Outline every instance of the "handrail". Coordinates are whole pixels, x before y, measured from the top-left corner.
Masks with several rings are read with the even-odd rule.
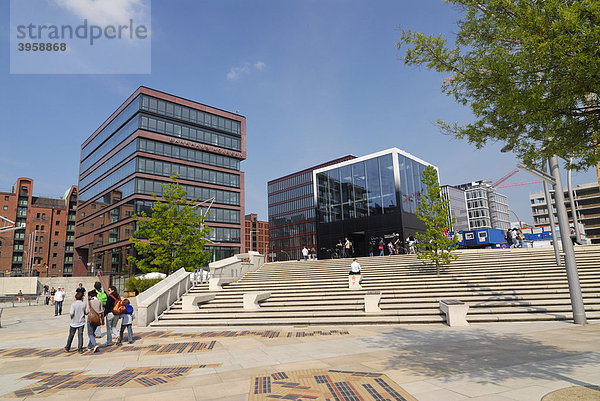
[[[162,313],[169,310],[173,304],[179,300],[191,287],[190,273],[182,268],[137,296],[138,307],[137,325],[143,327],[147,326],[153,321],[157,320]]]

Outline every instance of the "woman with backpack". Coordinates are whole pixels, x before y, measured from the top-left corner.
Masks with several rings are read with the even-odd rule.
[[[110,286],[107,291],[108,295],[107,300],[105,306],[106,326],[107,334],[107,346],[113,345],[112,336],[117,337],[118,333],[117,326],[119,322],[121,316],[119,314],[115,314],[113,310],[116,304],[121,300],[115,286]]]

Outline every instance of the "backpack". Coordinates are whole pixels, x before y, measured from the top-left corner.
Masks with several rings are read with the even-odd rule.
[[[131,304],[127,304],[129,305],[126,305],[125,309],[125,313],[127,314],[131,314],[135,311],[134,310]]]
[[[107,298],[107,295],[105,291],[103,290],[98,290],[97,293],[97,299],[101,301],[103,308],[106,304]]]
[[[123,301],[122,299],[117,299],[114,304],[112,312],[116,315],[120,315],[126,313],[126,306]]]

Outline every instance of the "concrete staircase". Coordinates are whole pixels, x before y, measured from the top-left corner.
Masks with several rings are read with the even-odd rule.
[[[358,259],[363,269],[363,290],[348,290],[349,259],[267,263],[258,270],[247,274],[237,282],[225,286],[211,302],[201,305],[198,312],[183,312],[179,301],[150,326],[157,327],[212,326],[282,326],[417,323],[421,324],[445,322],[439,310],[439,299],[456,298],[471,306],[467,318],[469,322],[572,320],[571,307],[565,269],[556,266],[552,248],[537,249],[529,248],[504,250],[464,250],[455,252],[460,257],[445,268],[440,276],[435,276],[435,269],[424,265],[412,255],[384,256]],[[586,314],[589,320],[600,320],[600,246],[576,247],[576,255]],[[273,295],[261,304],[261,310],[251,312],[242,310],[243,294],[251,291],[270,291]],[[364,296],[367,291],[382,291],[381,313],[364,313]],[[189,294],[209,292],[205,284],[192,288]]]

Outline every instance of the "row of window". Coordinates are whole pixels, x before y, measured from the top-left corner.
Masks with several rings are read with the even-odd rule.
[[[213,226],[211,232],[209,235],[209,239],[214,242],[221,242],[240,243],[241,239],[240,233],[242,231],[238,228],[214,227]]]
[[[236,210],[217,208],[211,207],[209,213],[205,217],[205,222],[212,222],[236,224],[240,224],[240,211]],[[143,210],[149,217],[152,213],[152,208],[155,201],[141,200],[136,200],[136,214],[140,214]],[[198,212],[203,214],[206,212],[206,208],[198,208]]]
[[[311,208],[306,210],[298,212],[294,211],[276,217],[272,216],[269,216],[269,227],[275,227],[290,224],[296,223],[316,218],[315,217],[315,208]]]
[[[312,196],[309,196],[304,198],[298,199],[280,204],[274,206],[270,206],[268,209],[269,216],[273,216],[284,213],[288,213],[292,211],[314,207],[314,200]]]
[[[184,190],[187,191],[186,199],[194,199],[198,198],[202,201],[214,198],[216,203],[238,206],[240,205],[240,194],[237,192],[233,192],[208,188],[197,187],[188,185],[181,185]],[[160,197],[163,193],[163,189],[161,185],[164,182],[138,178],[132,181],[135,181],[135,193],[150,195],[154,194]]]
[[[466,192],[466,196],[467,200],[471,199],[480,198],[487,198],[487,192],[482,190],[469,190]]]
[[[468,213],[469,218],[488,217],[489,217],[489,214],[487,209],[480,209],[476,210],[470,210]]]
[[[314,233],[316,231],[314,222],[308,222],[306,223],[295,224],[269,230],[269,238],[273,239],[278,238],[298,235],[310,233]]]
[[[286,201],[304,196],[311,195],[313,194],[313,187],[312,182],[311,184],[298,187],[288,190],[274,194],[268,196],[268,204],[270,205]]]
[[[239,138],[201,128],[185,125],[181,123],[172,122],[169,120],[158,117],[150,116],[142,114],[140,120],[140,128],[146,130],[163,134],[170,136],[221,147],[237,151],[241,151],[241,139]]]
[[[141,109],[182,120],[232,133],[237,135],[241,135],[241,122],[202,111],[173,103],[168,101],[159,99],[146,95],[142,95]]]
[[[99,194],[103,192],[120,181],[134,173],[136,169],[136,159],[133,159],[128,162],[102,179],[102,180],[84,190],[79,192],[79,198],[81,202],[86,202],[92,199]]]
[[[305,173],[294,175],[283,180],[273,183],[268,184],[268,193],[271,194],[288,188],[293,187],[304,184],[312,183],[312,172],[305,172]]]
[[[139,119],[137,116],[131,120],[117,131],[105,142],[90,154],[86,159],[81,161],[81,174],[85,173],[90,168],[99,160],[117,146],[123,142],[139,128]]]
[[[79,185],[80,192],[86,190],[88,185],[124,160],[136,151],[137,145],[137,140],[130,143],[106,161],[99,166],[86,176],[80,180]]]
[[[143,138],[139,138],[139,150],[145,152],[154,154],[203,164],[212,165],[233,170],[239,171],[240,167],[240,161],[237,159],[229,157],[194,149],[191,149],[175,145],[167,144]]]
[[[269,242],[269,246],[271,250],[275,251],[284,249],[289,251],[286,252],[291,255],[291,259],[297,259],[299,258],[292,253],[290,249],[296,248],[300,251],[303,246],[314,246],[316,243],[316,234],[307,234],[305,235],[300,235],[287,238],[270,240]]]
[[[137,172],[159,175],[169,177],[175,174],[179,174],[181,179],[211,184],[239,188],[240,186],[240,175],[234,174],[183,165],[169,162],[138,157],[137,160]]]
[[[104,128],[82,149],[81,156],[81,160],[85,159],[101,144],[115,133],[115,131],[134,115],[139,109],[139,95]]]

